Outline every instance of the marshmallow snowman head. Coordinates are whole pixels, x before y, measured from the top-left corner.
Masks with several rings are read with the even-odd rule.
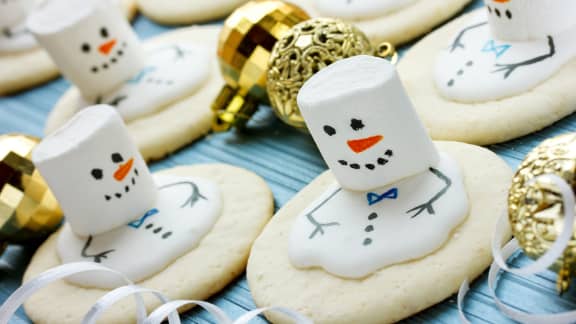
[[[488,13],[488,20],[493,35],[498,39],[510,41],[526,41],[539,39],[543,39],[550,35],[554,35],[576,26],[576,21],[573,16],[576,11],[576,1],[570,0],[485,0]]]
[[[24,22],[28,14],[32,9],[34,5],[34,0],[0,0],[0,28],[5,28],[14,27]]]
[[[33,152],[33,161],[49,185],[60,204],[73,232],[81,236],[100,234],[126,224],[140,217],[156,205],[157,190],[151,175],[136,146],[132,140],[121,118],[113,107],[103,105],[88,107],[78,113],[64,126],[44,139]]]
[[[93,100],[112,91],[131,78],[144,66],[144,59],[139,40],[122,14],[118,6],[107,0],[47,0],[30,15],[27,22],[29,28],[42,46],[46,49],[64,75],[77,87],[86,99]]]
[[[406,94],[393,65],[384,59],[361,55],[339,61],[318,72],[304,84],[298,95],[298,103],[309,130],[313,137],[324,159],[342,187],[349,190],[366,191],[385,186],[396,181],[426,171],[439,162],[439,155],[429,136],[417,116]]]

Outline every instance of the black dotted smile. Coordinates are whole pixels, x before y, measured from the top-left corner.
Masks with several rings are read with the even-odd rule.
[[[124,188],[124,193],[118,192],[117,192],[112,195],[105,195],[104,197],[106,201],[110,201],[113,197],[120,199],[131,191],[131,187],[134,187],[136,184],[136,177],[138,177],[138,172],[136,168],[134,170],[134,176],[131,178],[130,183],[132,185],[125,185]]]
[[[122,42],[121,46],[120,44],[120,49],[117,50],[115,56],[111,56],[109,61],[103,63],[99,66],[92,66],[91,68],[91,72],[95,74],[99,73],[100,71],[107,70],[113,65],[117,63],[119,61],[120,57],[124,55],[125,48],[127,47],[127,43],[126,42]]]
[[[370,163],[364,164],[362,167],[360,164],[356,163],[349,163],[348,161],[344,160],[339,160],[338,163],[343,166],[347,166],[351,168],[351,169],[358,170],[364,167],[365,169],[372,170],[376,169],[377,166],[384,166],[389,163],[390,158],[394,157],[393,156],[393,151],[389,149],[384,153],[384,157],[381,157],[377,159],[375,163]]]

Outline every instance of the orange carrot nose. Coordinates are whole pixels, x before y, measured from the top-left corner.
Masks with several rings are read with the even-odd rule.
[[[112,50],[116,44],[117,41],[115,39],[102,44],[99,48],[99,52],[105,55],[108,55]]]
[[[114,174],[114,178],[118,181],[121,181],[128,175],[132,168],[134,160],[132,157],[131,159],[124,164],[121,164],[118,168]]]
[[[356,153],[360,153],[372,147],[382,140],[384,136],[379,135],[356,140],[351,140],[347,142],[347,143],[351,150],[355,152]]]

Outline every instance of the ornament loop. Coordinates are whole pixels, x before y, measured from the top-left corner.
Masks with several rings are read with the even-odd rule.
[[[399,56],[397,51],[396,50],[394,45],[388,42],[383,42],[378,45],[375,50],[375,54],[374,55],[381,58],[386,59],[392,64],[396,65],[399,59]]]

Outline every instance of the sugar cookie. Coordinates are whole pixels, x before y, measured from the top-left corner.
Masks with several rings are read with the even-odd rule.
[[[47,269],[63,263],[94,262],[119,272],[132,281],[145,287],[162,290],[170,299],[205,299],[222,288],[244,269],[251,244],[272,214],[273,202],[270,191],[263,180],[250,172],[230,166],[220,165],[187,166],[168,170],[152,175],[145,164],[118,113],[111,106],[99,105],[82,110],[65,125],[43,140],[33,152],[34,163],[46,179],[61,205],[67,220],[62,229],[48,239],[36,253],[25,275],[26,280]],[[105,273],[85,273],[72,276],[41,291],[26,303],[26,311],[35,322],[48,323],[79,322],[87,307],[108,290],[125,284],[116,277]],[[130,302],[126,301],[110,312],[105,322],[130,322],[134,320]],[[150,300],[146,304],[151,309],[159,305]]]
[[[357,56],[339,61],[315,74],[302,88],[298,96],[298,103],[311,134],[331,171],[321,176],[300,193],[280,211],[258,239],[252,251],[248,268],[248,280],[258,306],[281,305],[303,313],[318,323],[376,323],[397,321],[444,299],[456,291],[463,278],[476,278],[490,262],[491,229],[500,215],[506,211],[506,189],[512,172],[500,158],[483,148],[457,143],[433,143],[412,108],[393,65],[385,60],[369,56]],[[274,321],[283,322],[280,318],[270,317]],[[327,291],[336,292],[321,297]],[[386,298],[375,297],[384,293]]]
[[[55,78],[59,75],[59,71],[45,51],[35,45],[32,48],[19,51],[4,52],[0,50],[0,95],[5,95],[20,91],[42,84]],[[136,5],[134,0],[122,0],[121,5],[127,17],[132,18],[136,13]],[[20,33],[27,33],[27,30],[20,30]],[[19,28],[22,29],[23,19]],[[3,16],[0,16],[0,21],[3,21]],[[25,2],[29,0],[17,0]],[[18,1],[8,1],[12,3]],[[4,6],[3,2],[0,7]],[[4,10],[3,7],[0,11]]]
[[[374,43],[389,42],[396,45],[405,43],[428,32],[463,9],[471,0],[453,0],[439,1],[417,0],[288,0],[301,7],[313,17],[327,17],[339,18],[353,23],[364,32]]]
[[[576,27],[569,13],[576,4],[569,1],[552,4],[548,1],[511,1],[505,2],[488,0],[486,7],[464,16],[432,33],[410,49],[399,64],[398,71],[420,116],[435,140],[453,140],[482,145],[502,142],[528,134],[552,124],[575,110],[576,95],[572,89],[576,84],[572,77],[576,67],[576,47],[572,41]]]

